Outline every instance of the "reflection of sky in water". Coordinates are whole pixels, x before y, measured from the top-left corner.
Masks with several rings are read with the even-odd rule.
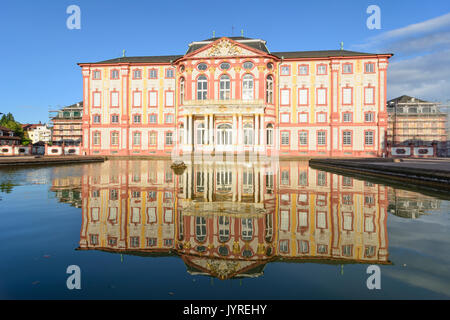
[[[182,259],[185,252],[178,252],[182,256],[164,257],[142,257],[126,254],[104,252],[94,249],[78,251],[83,227],[82,209],[67,205],[81,200],[69,198],[84,190],[75,181],[83,174],[88,176],[99,171],[101,165],[93,165],[11,170],[1,175],[0,182],[11,181],[15,184],[11,193],[0,193],[0,218],[0,241],[5,244],[0,248],[3,264],[0,264],[0,298],[107,298],[192,299],[313,299],[328,298],[332,299],[413,298],[450,298],[449,243],[449,202],[434,199],[415,193],[400,190],[396,194],[396,202],[406,206],[410,198],[414,199],[419,207],[422,201],[428,206],[438,204],[435,209],[424,210],[413,219],[387,214],[388,258],[394,265],[382,265],[382,291],[371,291],[366,288],[366,264],[346,264],[341,260],[334,264],[328,259],[315,263],[297,258],[294,262],[288,262],[288,258],[269,261],[263,265],[262,273],[254,278],[220,280],[216,277],[196,275]],[[299,169],[308,168],[303,165],[290,163],[289,177],[279,172],[279,180],[273,183],[279,187],[279,193],[301,194]],[[77,292],[66,290],[65,283],[67,276],[65,270],[70,263],[80,265],[82,272],[82,290]],[[308,169],[308,190],[310,194],[320,194],[323,190],[315,170]],[[387,189],[387,195],[392,209],[393,190]],[[129,167],[130,182],[136,169],[136,165]],[[342,193],[343,183],[340,179],[337,187]],[[64,191],[54,189],[56,181],[61,190],[67,185]],[[279,211],[284,207],[279,195]],[[358,182],[353,182],[353,188],[358,188]],[[278,241],[283,239],[278,229]],[[178,201],[184,202],[182,193]],[[279,250],[279,243],[272,248]],[[362,209],[358,206],[354,215]],[[290,183],[281,187],[281,182]],[[377,203],[379,209],[384,205]],[[50,183],[53,191],[49,192]],[[281,169],[286,168],[283,162]]]

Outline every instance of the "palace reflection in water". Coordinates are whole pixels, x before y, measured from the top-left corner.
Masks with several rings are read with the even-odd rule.
[[[78,250],[97,250],[146,256],[159,256],[176,255],[182,257],[190,274],[204,274],[222,279],[238,277],[255,277],[261,275],[266,264],[273,261],[309,262],[339,264],[354,263],[389,264],[387,231],[388,187],[383,186],[309,168],[307,161],[210,162],[188,163],[183,173],[178,175],[173,172],[168,161],[117,160],[98,164],[86,165],[77,187],[75,178],[53,179],[53,190],[66,195],[64,201],[73,194],[64,189],[81,191],[82,223]]]

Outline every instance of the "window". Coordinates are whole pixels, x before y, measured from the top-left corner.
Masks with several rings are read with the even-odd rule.
[[[141,123],[141,115],[133,115],[133,123],[137,124]]]
[[[317,228],[324,229],[327,227],[327,224],[326,219],[327,221],[326,213],[324,212],[317,212]]]
[[[273,102],[273,78],[270,74],[267,78],[266,85],[266,103],[272,104]]]
[[[165,144],[168,145],[172,145],[173,143],[173,133],[171,132],[166,132],[165,139]]]
[[[317,122],[322,123],[326,122],[326,113],[318,113],[317,116]]]
[[[101,71],[97,70],[95,71],[93,71],[93,80],[100,80],[101,78]]]
[[[141,144],[141,133],[139,132],[134,132],[133,135],[133,145],[136,146],[140,146]]]
[[[141,105],[141,92],[139,91],[134,91],[133,94],[133,107],[140,107]]]
[[[374,134],[373,131],[365,131],[365,145],[373,145],[374,143],[374,137],[373,139]]]
[[[342,104],[344,105],[348,105],[352,104],[352,88],[343,88],[342,91],[343,92],[342,99]]]
[[[353,73],[352,68],[352,64],[348,63],[344,64],[343,65],[343,71],[341,71],[345,74]]]
[[[166,114],[165,117],[165,123],[173,123],[173,115],[171,114]]]
[[[139,69],[137,69],[133,71],[133,79],[141,79],[142,77],[142,71]]]
[[[140,243],[139,242],[139,237],[130,237],[130,246],[133,247],[139,247]]]
[[[244,145],[252,145],[253,143],[253,128],[252,124],[248,124],[248,123],[243,126],[244,134]]]
[[[185,89],[185,85],[184,78],[181,78],[180,81],[180,104],[182,105],[184,103]]]
[[[174,92],[172,91],[166,91],[165,94],[165,106],[168,107],[173,107],[174,105]]]
[[[249,74],[245,74],[243,78],[243,87],[242,96],[243,100],[253,100],[253,89],[254,85],[253,76]]]
[[[170,68],[166,69],[166,78],[174,78],[174,70],[173,68]]]
[[[343,122],[352,122],[352,113],[348,112],[344,112],[343,115]]]
[[[253,66],[254,66],[252,62],[246,62],[243,64],[243,68],[248,70],[253,68]]]
[[[308,103],[308,89],[299,89],[299,98],[298,104],[301,105],[307,105]]]
[[[326,145],[326,132],[324,131],[321,131],[317,132],[317,143],[319,146],[323,146]]]
[[[149,145],[156,145],[156,143],[157,133],[155,132],[150,132],[149,135]]]
[[[100,107],[101,105],[101,93],[99,92],[94,92],[93,95],[93,107]]]
[[[229,63],[224,62],[222,63],[221,63],[219,67],[220,67],[221,70],[227,70],[231,68],[229,67],[231,67]]]
[[[374,88],[372,87],[366,87],[365,89],[364,87],[365,103],[366,104],[374,104]]]
[[[206,144],[206,131],[205,126],[203,123],[199,123],[197,127],[197,144]]]
[[[207,80],[206,76],[202,75],[198,77],[197,82],[197,100],[206,100],[207,98],[207,89],[208,83],[207,85]]]
[[[158,75],[157,69],[150,69],[149,72],[149,78],[152,79],[157,79],[157,75]]]
[[[111,79],[119,79],[119,71],[114,69],[115,70],[111,70]]]
[[[222,242],[227,242],[230,238],[230,218],[228,217],[223,216],[219,216],[219,241]]]
[[[205,71],[207,69],[207,65],[205,63],[201,63],[197,66],[198,70],[203,71]]]
[[[346,146],[352,145],[352,132],[350,131],[344,131],[343,134],[343,145]]]
[[[115,91],[112,91],[111,94],[111,107],[118,107],[119,105],[119,92]]]
[[[149,106],[152,107],[157,107],[157,91],[150,91],[149,94]]]
[[[98,146],[100,145],[100,132],[94,132],[93,135],[93,145]]]
[[[253,236],[253,222],[251,218],[243,218],[242,220],[241,218],[242,236],[242,240],[247,241],[248,241],[252,240]]]
[[[206,218],[197,216],[196,219],[196,240],[200,242],[203,242],[206,238]]]
[[[149,115],[149,123],[157,123],[157,115],[153,114]]]
[[[273,126],[272,124],[268,124],[266,130],[267,138],[266,136],[267,144],[268,145],[273,145]]]
[[[374,113],[372,112],[368,112],[366,113],[365,114],[365,122],[373,122],[374,120]]]
[[[111,145],[116,146],[118,146],[119,142],[119,133],[117,132],[112,132],[111,135]]]
[[[100,123],[101,116],[99,115],[94,115],[93,118],[93,123]]]
[[[319,171],[317,174],[317,185],[320,186],[326,186],[326,172],[322,171]]]
[[[326,105],[326,91],[328,91],[324,88],[318,88],[317,91],[317,105]]]
[[[280,229],[283,231],[288,231],[289,229],[290,212],[287,210],[281,210],[280,215],[281,213],[280,219],[281,221],[280,225]]]
[[[309,69],[308,71],[309,67],[306,65],[300,65],[299,68],[299,75],[308,75]]]
[[[281,89],[281,105],[289,105],[290,103],[290,90],[288,89]]]
[[[119,116],[117,115],[112,115],[111,118],[111,123],[118,123],[119,121]]]
[[[157,245],[157,238],[147,238],[147,247],[153,247]]]
[[[230,98],[230,80],[229,76],[225,75],[222,75],[220,78],[219,91],[219,99],[222,100],[229,100]]]
[[[375,71],[375,64],[373,63],[366,63],[365,66],[365,73],[374,73]]]
[[[280,74],[283,76],[289,76],[290,74],[290,66],[281,66],[281,70]]]
[[[304,146],[308,145],[308,132],[304,131],[300,131],[299,134],[299,145]]]
[[[343,186],[349,187],[353,186],[353,179],[349,177],[343,176],[343,178],[342,182]]]
[[[285,113],[281,114],[281,122],[284,123],[289,123],[290,121],[290,114],[288,113]]]
[[[325,65],[317,65],[317,75],[325,75],[327,72],[327,66]]]
[[[289,145],[289,132],[281,132],[281,144],[286,146]]]
[[[309,242],[305,240],[300,240],[298,241],[299,245],[298,247],[299,253],[300,253],[304,254],[309,253]]]
[[[302,123],[307,123],[308,121],[308,114],[306,113],[300,113],[298,119],[299,122]]]

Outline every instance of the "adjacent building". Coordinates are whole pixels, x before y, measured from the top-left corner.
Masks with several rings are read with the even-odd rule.
[[[39,123],[40,124],[22,124],[22,127],[25,132],[27,132],[28,136],[31,140],[33,144],[40,142],[48,143],[48,142],[52,141],[52,131],[49,127],[48,125]]]
[[[447,156],[447,134],[446,130],[447,122],[447,114],[440,111],[440,104],[435,102],[430,102],[413,97],[404,95],[387,102],[388,122],[387,141],[393,146],[407,146],[411,145],[418,146],[432,146],[432,144],[436,144],[438,156]]]
[[[55,145],[68,145],[81,146],[82,142],[82,131],[83,101],[75,104],[65,107],[60,110],[56,111],[56,115],[50,118],[53,124],[52,143]]]
[[[10,145],[8,146],[20,145],[22,139],[19,137],[15,135],[14,131],[11,130],[11,129],[1,126],[0,127],[0,145]]]
[[[387,124],[386,99],[386,73],[390,54],[374,54],[342,50],[270,52],[264,40],[242,37],[222,37],[192,42],[184,55],[125,57],[97,62],[79,63],[83,77],[83,153],[109,155],[156,155],[223,152],[236,153],[249,152],[268,155],[329,156],[352,156],[363,157],[380,156],[384,153]]]

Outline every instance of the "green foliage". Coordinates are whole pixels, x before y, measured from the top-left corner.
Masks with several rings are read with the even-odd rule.
[[[29,144],[31,141],[28,137],[24,137],[24,131],[20,123],[16,121],[11,113],[7,113],[9,114],[3,114],[2,118],[0,120],[0,126],[3,126],[13,131],[14,131],[15,135],[21,138],[22,139],[22,143],[26,143],[25,145]]]

